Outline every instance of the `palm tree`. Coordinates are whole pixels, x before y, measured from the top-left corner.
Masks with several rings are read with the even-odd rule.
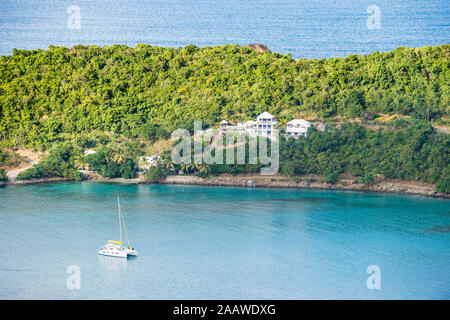
[[[209,167],[203,164],[201,164],[197,166],[199,172],[202,173],[207,173],[209,171]]]
[[[190,171],[194,172],[198,170],[198,164],[194,163],[191,163],[188,168],[189,168]]]
[[[187,172],[187,173],[189,172],[190,164],[181,163],[180,166],[181,171],[183,172]]]
[[[174,169],[175,167],[173,162],[169,160],[170,161],[166,161],[165,166],[167,169]]]
[[[146,168],[148,169],[150,166],[150,162],[149,160],[145,158],[145,160],[139,162],[139,166],[143,166],[141,167]]]
[[[117,151],[114,157],[114,161],[119,164],[121,164],[125,162],[125,155],[123,151],[122,150],[118,150],[120,151]]]

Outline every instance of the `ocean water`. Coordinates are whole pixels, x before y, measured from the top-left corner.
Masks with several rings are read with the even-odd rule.
[[[450,200],[423,197],[353,192],[283,189],[256,189],[188,186],[106,184],[91,182],[9,186],[0,189],[0,299],[233,299],[450,299]],[[118,194],[120,199],[132,244],[139,252],[139,257],[128,260],[97,255],[97,251],[109,239],[117,240],[119,236],[116,200]],[[377,290],[367,288],[367,268],[372,265],[379,266],[381,288]],[[69,276],[67,268],[73,265],[80,267],[80,290],[68,290],[66,283]]]
[[[0,0],[0,55],[10,55],[13,49],[45,49],[50,45],[69,46],[79,44],[111,45],[118,43],[133,46],[138,43],[146,43],[157,46],[178,47],[193,44],[200,46],[209,46],[233,43],[243,45],[251,43],[264,43],[273,51],[285,54],[291,53],[294,58],[324,58],[391,50],[399,46],[417,47],[450,43],[450,0],[365,0],[359,1],[345,0],[147,0],[109,0],[105,1],[91,0],[66,1],[62,0]],[[72,14],[67,11],[70,5],[78,6],[80,14],[80,29],[70,29],[67,22]],[[369,29],[367,23],[370,16],[378,16],[367,9],[373,5],[379,7],[379,29]]]

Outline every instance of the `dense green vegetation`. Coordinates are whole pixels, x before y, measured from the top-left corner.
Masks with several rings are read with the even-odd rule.
[[[25,146],[43,149],[50,147],[54,141],[77,139],[94,130],[101,135],[106,132],[121,135],[127,138],[139,138],[151,140],[167,136],[174,128],[189,126],[193,120],[202,120],[206,124],[216,123],[222,119],[243,120],[252,118],[267,109],[283,121],[299,115],[366,117],[376,113],[396,113],[422,118],[440,119],[449,115],[449,45],[411,49],[399,48],[390,52],[340,58],[313,60],[305,59],[293,60],[290,55],[256,52],[249,48],[233,45],[199,48],[192,45],[177,49],[138,45],[134,48],[118,45],[109,47],[81,46],[69,48],[51,46],[48,50],[14,50],[13,56],[2,56],[0,60],[0,146]]]
[[[152,166],[154,167],[150,167],[148,171],[145,173],[145,177],[148,181],[153,182],[164,180],[168,174],[168,170],[162,166]]]
[[[322,175],[325,182],[336,183],[343,173],[356,177],[355,182],[362,183],[382,182],[388,179],[396,179],[437,183],[437,191],[450,193],[450,137],[446,134],[436,132],[427,122],[410,120],[408,125],[402,120],[396,122],[396,129],[369,130],[356,123],[346,123],[337,127],[329,125],[324,133],[310,127],[307,137],[280,139],[280,172],[291,177],[301,175],[313,174]],[[51,149],[49,156],[38,164],[20,174],[18,179],[44,178],[53,176],[80,179],[81,175],[76,169],[93,169],[106,178],[134,178],[137,170],[136,163],[140,153],[131,146],[127,149],[115,149],[108,146],[99,147],[98,152],[87,156],[83,155],[80,148],[66,142]],[[147,171],[144,176],[148,181],[161,181],[171,172],[181,171],[185,174],[195,174],[202,177],[227,173],[231,174],[258,173],[263,165],[257,158],[257,164],[250,164],[248,139],[245,146],[245,164],[217,164],[193,163],[194,154],[192,149],[192,163],[174,164],[171,160],[170,151],[163,153],[160,165]],[[222,149],[224,163],[226,158],[227,149]],[[267,154],[270,155],[270,142]]]
[[[128,179],[135,177],[137,169],[135,160],[131,158],[124,153],[120,152],[114,154],[114,152],[107,148],[101,148],[99,152],[97,153],[86,156],[85,158],[90,170],[98,171],[103,177],[110,178],[115,178],[120,177]]]
[[[82,175],[78,170],[87,169],[96,171],[106,178],[113,178],[120,177],[128,179],[135,177],[137,169],[135,159],[139,156],[139,151],[132,148],[122,149],[119,147],[111,148],[110,145],[100,147],[97,153],[86,156],[85,157],[80,147],[71,143],[64,142],[54,146],[50,151],[49,155],[42,161],[35,165],[31,168],[20,173],[17,179],[21,180],[38,179],[56,177],[62,177],[77,180],[81,179]]]
[[[443,185],[442,189],[449,193],[448,183],[450,168],[450,139],[448,135],[435,132],[433,128],[425,122],[418,122],[407,127],[394,130],[366,130],[362,126],[350,123],[342,125],[340,129],[332,128],[323,133],[313,129],[309,130],[307,137],[296,140],[283,141],[280,146],[280,153],[281,171],[286,174],[306,174],[311,173],[324,175],[327,182],[335,182],[340,174],[346,173],[360,178],[358,182],[367,183],[377,180],[381,181],[387,178],[434,183],[439,182]]]
[[[362,183],[382,182],[388,179],[397,179],[413,181],[421,181],[438,184],[437,191],[450,193],[450,138],[447,134],[437,133],[426,121],[400,120],[395,122],[395,128],[387,130],[369,130],[356,123],[345,123],[338,127],[329,125],[325,132],[320,132],[310,127],[307,137],[280,139],[280,172],[288,176],[315,174],[322,175],[325,182],[336,183],[341,175],[346,174],[356,177],[355,182]],[[246,152],[246,165],[234,164],[230,165],[224,164],[200,165],[188,164],[173,165],[176,170],[181,170],[187,173],[196,173],[204,177],[204,172],[211,174],[228,173],[232,174],[251,173],[259,172],[261,164],[249,164],[248,143],[245,148]],[[198,170],[206,165],[207,170]],[[223,150],[223,160],[227,151]],[[164,158],[169,161],[168,157]]]
[[[0,147],[31,147],[39,150],[50,149],[49,157],[19,175],[19,179],[58,177],[80,179],[79,169],[95,170],[105,177],[135,178],[138,158],[149,144],[169,137],[172,130],[182,127],[193,131],[193,120],[202,120],[205,127],[217,124],[222,119],[241,121],[251,119],[263,111],[270,111],[283,123],[294,117],[313,116],[325,119],[346,119],[359,118],[376,122],[377,114],[409,115],[410,119],[396,119],[384,124],[380,130],[369,130],[360,125],[342,122],[340,126],[329,126],[325,133],[310,129],[307,138],[282,140],[280,147],[280,171],[289,176],[319,173],[327,182],[334,183],[344,174],[353,175],[360,184],[389,179],[419,180],[437,184],[437,191],[450,192],[449,137],[436,131],[430,126],[429,121],[447,122],[449,118],[450,45],[412,49],[400,48],[390,52],[340,58],[313,60],[303,59],[295,60],[289,55],[256,52],[248,48],[234,45],[199,48],[191,45],[184,48],[164,48],[139,45],[134,48],[117,45],[111,47],[79,46],[68,48],[51,46],[48,50],[14,50],[13,55],[0,57]],[[219,164],[198,164],[174,165],[165,153],[163,165],[150,170],[145,176],[152,181],[162,180],[170,171],[203,176],[224,173],[258,173],[262,164],[231,165]],[[0,166],[9,167],[15,158],[0,150]],[[84,157],[84,149],[96,148],[97,154]]]

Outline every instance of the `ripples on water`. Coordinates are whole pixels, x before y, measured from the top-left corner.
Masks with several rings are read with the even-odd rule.
[[[0,253],[0,298],[81,298],[86,299],[101,298],[210,299],[249,298],[255,299],[316,298],[449,298],[450,260],[449,201],[445,199],[352,192],[278,189],[258,189],[181,186],[100,184],[92,182],[7,186],[0,190],[0,241],[4,244]],[[120,195],[130,237],[140,254],[139,258],[124,260],[96,255],[106,240],[118,238],[116,195]],[[82,290],[66,290],[66,267],[77,264],[81,268]],[[373,291],[366,288],[367,266],[377,264],[382,271],[381,290]]]
[[[380,1],[365,0],[361,1],[343,0],[332,1],[326,0],[219,0],[215,1],[207,0],[97,1],[79,0],[75,2],[47,0],[22,0],[10,1],[0,0],[0,55],[11,54],[13,48],[25,49],[46,48],[51,44],[68,46],[79,44],[111,45],[118,43],[133,46],[138,43],[147,43],[152,45],[177,47],[192,44],[199,46],[209,46],[233,43],[243,45],[251,43],[265,43],[273,52],[291,53],[294,58],[317,58],[341,56],[391,50],[399,46],[417,47],[450,43],[450,13],[448,1],[436,0],[422,1],[414,0]],[[367,8],[375,3],[381,10],[381,30],[371,30],[367,29]],[[80,7],[81,19],[81,30],[71,30],[67,28],[68,6],[75,4]]]

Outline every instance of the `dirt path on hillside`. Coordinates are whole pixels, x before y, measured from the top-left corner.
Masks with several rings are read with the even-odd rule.
[[[24,158],[24,159],[27,163],[26,165],[18,169],[8,171],[7,174],[8,179],[7,183],[15,184],[17,181],[17,177],[19,174],[20,173],[32,167],[33,165],[38,163],[40,161],[35,161],[28,159]]]
[[[25,163],[20,164],[19,167],[17,167],[7,171],[7,175],[8,179],[7,183],[10,184],[16,184],[17,182],[17,176],[22,172],[30,168],[34,165],[38,163],[47,154],[44,152],[35,152],[28,150],[22,149],[24,150],[11,150],[5,149],[9,152],[14,152],[22,156]]]

